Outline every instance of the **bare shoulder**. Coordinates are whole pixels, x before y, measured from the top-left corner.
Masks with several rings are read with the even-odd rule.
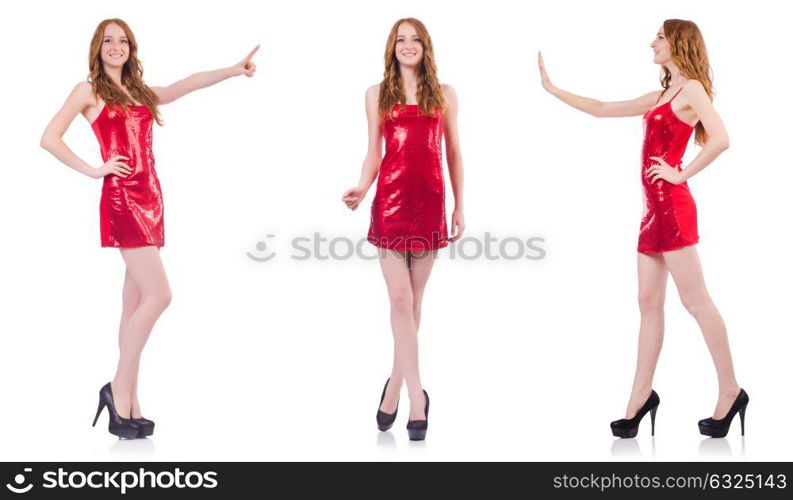
[[[73,89],[72,93],[74,96],[86,101],[94,101],[95,98],[92,87],[90,83],[86,81],[81,81],[76,84]]]
[[[371,102],[372,98],[376,100],[379,96],[380,88],[380,83],[369,86],[366,90],[366,100]]]
[[[370,124],[378,123],[380,119],[379,107],[380,89],[380,85],[376,84],[367,88],[365,96],[365,104],[367,117]]]
[[[452,119],[452,121],[456,120],[458,105],[457,95],[454,87],[448,84],[441,84],[441,87],[445,103],[445,108],[443,113],[446,118]]]
[[[448,99],[446,100],[451,99],[456,101],[457,97],[457,95],[456,91],[452,85],[443,83],[445,84],[441,84],[441,88],[445,98]]]
[[[67,104],[84,113],[89,110],[98,106],[99,100],[94,94],[93,89],[90,83],[86,81],[82,81],[75,85],[67,100]]]
[[[683,89],[682,93],[687,97],[707,97],[707,93],[702,83],[698,80],[691,78],[683,85]]]
[[[458,107],[458,102],[456,90],[449,84],[441,84],[441,87],[446,104],[446,108],[444,114],[448,116],[456,116],[457,111]]]
[[[84,93],[82,94],[92,93],[92,88],[90,82],[86,81],[79,81],[74,87],[74,91],[77,92]]]

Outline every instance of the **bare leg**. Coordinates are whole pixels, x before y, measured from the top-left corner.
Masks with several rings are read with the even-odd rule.
[[[412,258],[411,268],[409,270],[410,281],[413,299],[413,316],[417,333],[420,325],[421,307],[424,291],[430,275],[434,261],[436,251],[424,252],[415,254]],[[397,406],[403,379],[403,375],[397,362],[396,345],[395,346],[394,362],[386,394],[381,407],[386,412],[393,413]],[[416,419],[422,418],[424,413],[421,413]]]
[[[413,313],[413,295],[409,271],[406,265],[404,255],[390,250],[381,250],[379,254],[381,267],[387,286],[391,308],[391,323],[395,346],[395,366],[406,382],[411,403],[410,418],[416,415],[418,419],[423,419],[424,403],[424,397],[419,372],[417,330]],[[380,407],[382,410],[392,413],[393,408]]]
[[[626,411],[626,419],[632,418],[644,404],[651,393],[654,374],[662,346],[664,334],[664,302],[668,271],[661,255],[638,253],[638,278],[639,282],[638,299],[641,316],[636,369],[631,395]]]
[[[121,336],[127,327],[129,320],[139,305],[141,298],[141,293],[134,281],[128,269],[125,273],[125,277],[122,295],[122,312],[119,333],[119,349],[121,349]],[[142,416],[137,395],[137,388],[139,364],[134,369],[131,408],[131,417],[138,418]]]
[[[664,258],[677,287],[682,303],[698,323],[713,360],[717,374],[719,387],[719,395],[713,416],[716,419],[724,418],[740,390],[734,371],[725,324],[707,291],[701,266],[696,247],[692,245],[681,249],[664,253]]]
[[[424,293],[434,262],[436,251],[422,253],[414,257],[410,271],[410,276],[413,295],[413,312],[417,331],[420,325],[421,311],[421,306]]]
[[[131,306],[134,296],[133,291],[127,287],[128,280],[133,284],[140,297],[137,305],[129,314],[129,318],[123,318],[119,337],[120,355],[116,375],[111,384],[117,412],[123,417],[128,418],[132,412],[133,393],[141,354],[150,333],[156,321],[171,301],[171,293],[157,247],[150,247],[124,248],[120,250],[127,267],[127,276],[125,280],[125,289]]]

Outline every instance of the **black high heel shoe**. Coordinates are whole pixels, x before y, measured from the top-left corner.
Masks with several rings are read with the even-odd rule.
[[[423,389],[423,393],[425,397],[425,408],[424,412],[425,416],[425,420],[408,420],[407,425],[408,434],[410,440],[415,441],[424,440],[425,438],[428,427],[428,416],[430,400],[427,392]]]
[[[744,425],[745,411],[749,401],[748,395],[742,388],[725,417],[720,419],[707,418],[699,421],[699,430],[702,435],[718,438],[722,438],[727,435],[732,421],[737,412],[740,416],[741,426],[741,435],[744,436]]]
[[[380,410],[380,406],[379,405],[376,417],[378,428],[379,430],[384,432],[390,429],[395,421],[397,416],[398,408],[391,414],[384,412]],[[380,405],[382,405],[386,392],[390,378],[386,382],[380,400]],[[398,406],[398,400],[397,403]]]
[[[141,417],[139,418],[131,418],[132,421],[136,423],[140,426],[140,432],[137,437],[140,438],[144,438],[152,435],[154,430],[155,425],[154,421]]]
[[[130,439],[138,437],[142,427],[131,419],[121,417],[118,413],[115,407],[112,392],[111,383],[109,382],[100,389],[98,410],[92,425],[94,427],[103,409],[107,407],[109,415],[108,430],[111,434],[115,435],[121,438]]]
[[[633,438],[637,435],[640,422],[649,411],[651,415],[651,435],[654,435],[654,427],[656,411],[660,403],[660,398],[656,392],[653,390],[645,403],[638,411],[632,419],[622,419],[611,422],[611,429],[614,436],[622,438]]]

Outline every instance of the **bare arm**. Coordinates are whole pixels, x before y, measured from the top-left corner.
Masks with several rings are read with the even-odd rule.
[[[463,176],[463,161],[460,146],[457,120],[458,108],[458,101],[455,89],[449,85],[442,85],[447,105],[444,115],[444,133],[446,149],[446,155],[452,189],[455,200],[455,206],[452,216],[452,226],[453,234],[451,241],[457,240],[461,235],[464,229]]]
[[[65,143],[62,138],[68,128],[76,116],[88,107],[96,104],[90,84],[86,82],[81,82],[75,86],[62,107],[56,114],[46,128],[39,144],[64,164],[83,174],[93,178],[99,178],[111,173],[125,178],[132,170],[127,166],[118,160],[128,158],[118,155],[111,159],[101,167],[97,168],[93,167],[76,155]]]
[[[365,102],[368,128],[368,144],[366,157],[363,163],[358,185],[347,190],[344,194],[342,199],[350,209],[355,210],[365,196],[378,174],[382,156],[382,145],[383,141],[382,130],[382,119],[378,105],[379,85],[374,85],[366,90]]]
[[[379,170],[379,166],[382,159],[382,146],[383,142],[382,127],[382,117],[378,106],[379,86],[375,85],[367,89],[365,100],[368,130],[368,140],[367,153],[363,163],[361,175],[359,180],[358,187],[367,191],[376,178]]]
[[[729,148],[729,140],[726,129],[720,117],[716,111],[702,84],[698,81],[692,79],[686,83],[681,94],[697,115],[708,135],[708,139],[703,148],[683,171],[683,180],[686,180],[702,170],[724,151]]]
[[[656,163],[648,169],[647,175],[653,183],[660,178],[676,184],[682,183],[695,175],[709,165],[724,151],[729,148],[729,140],[726,129],[720,117],[714,108],[710,99],[701,83],[691,78],[685,84],[677,99],[685,110],[688,105],[702,124],[708,136],[707,142],[691,162],[681,171],[669,165],[661,157],[651,157]]]
[[[642,115],[652,108],[660,95],[660,91],[654,91],[633,99],[624,101],[606,102],[577,95],[558,88],[551,81],[546,71],[541,53],[538,53],[538,63],[543,87],[551,94],[572,107],[596,117],[622,117]]]
[[[251,60],[253,56],[259,49],[258,44],[243,60],[232,66],[215,70],[201,72],[194,74],[167,86],[157,86],[152,88],[159,98],[159,104],[167,104],[173,102],[191,92],[214,85],[231,77],[243,75],[250,77],[254,75],[257,66]]]

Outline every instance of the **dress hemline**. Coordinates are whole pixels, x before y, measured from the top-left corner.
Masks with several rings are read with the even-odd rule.
[[[390,250],[403,251],[411,251],[415,252],[436,250],[447,247],[449,243],[448,241],[443,241],[434,246],[426,247],[426,246],[418,248],[402,246],[388,246],[380,244],[375,240],[367,239],[369,243],[378,248]]]
[[[689,242],[677,245],[667,248],[659,250],[636,250],[640,253],[648,255],[657,254],[672,251],[691,246],[698,244],[700,238],[698,238],[692,242]]]

